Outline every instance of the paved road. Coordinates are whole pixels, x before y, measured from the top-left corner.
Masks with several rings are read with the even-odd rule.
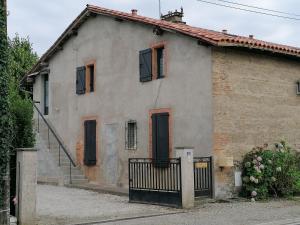
[[[185,222],[179,221],[175,221],[173,220],[178,219],[174,217],[172,221],[164,216],[159,217],[158,215],[159,219],[152,219],[156,217],[156,216],[152,217],[151,221],[146,218],[147,220],[135,219],[133,218],[129,219],[109,221],[109,220],[96,223],[92,223],[76,224],[77,225],[102,225],[100,224],[112,225],[116,224],[117,225],[125,225],[146,224],[156,225],[165,224],[174,224],[189,225],[189,224],[193,225],[200,224],[200,225],[205,224],[216,224],[214,223],[208,223],[204,222],[201,220],[195,222],[189,221],[183,221]],[[300,218],[295,218],[297,219],[276,220],[271,221],[273,222],[262,223],[256,224],[251,223],[249,224],[255,225],[300,225]],[[223,225],[232,224],[227,222],[229,221],[224,221],[221,223],[217,223]],[[240,225],[244,224],[248,224],[249,223],[240,223]]]
[[[157,206],[138,204],[129,204],[127,197],[103,194],[82,190],[43,185],[38,185],[38,205],[39,225],[66,224],[84,224],[88,225],[93,224],[122,225],[219,225],[300,225],[300,201],[275,201],[263,203],[259,202],[254,203],[248,202],[222,203],[211,203],[201,204],[194,209],[189,211]]]
[[[260,203],[254,203],[256,204],[249,203],[219,204],[213,204],[196,209],[191,212],[181,213],[169,215],[156,216],[152,217],[133,219],[121,220],[109,222],[110,221],[103,221],[99,223],[94,223],[94,225],[100,224],[115,225],[188,225],[259,225],[300,225],[300,203],[281,201],[282,202]]]

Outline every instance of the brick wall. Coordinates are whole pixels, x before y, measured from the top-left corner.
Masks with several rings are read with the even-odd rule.
[[[292,59],[242,51],[218,48],[213,50],[213,81],[214,135],[214,145],[213,149],[215,157],[216,167],[215,175],[216,191],[216,197],[228,197],[233,189],[234,185],[233,175],[234,169],[226,169],[221,172],[217,165],[219,155],[233,156],[235,160],[240,161],[245,153],[251,150],[255,145],[271,144],[280,139],[284,138],[293,146],[299,149],[300,139],[300,96],[296,96],[296,82],[300,77],[300,62]]]

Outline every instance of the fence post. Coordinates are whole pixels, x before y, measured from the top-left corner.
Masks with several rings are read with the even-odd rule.
[[[37,150],[30,148],[28,149],[16,149],[17,153],[17,171],[16,194],[17,199],[16,214],[18,221],[18,225],[29,225],[36,224],[36,198],[37,176]]]
[[[190,147],[177,147],[176,150],[176,156],[177,158],[181,158],[181,177],[182,181],[181,182],[182,186],[181,188],[182,192],[181,197],[182,195],[182,207],[185,208],[190,208],[194,207],[194,195],[195,197],[194,190],[194,176],[193,157],[193,153],[194,149]]]

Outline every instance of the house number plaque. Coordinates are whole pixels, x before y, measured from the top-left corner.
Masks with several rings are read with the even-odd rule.
[[[195,167],[198,168],[207,168],[208,166],[207,162],[197,162],[196,164],[195,162]]]

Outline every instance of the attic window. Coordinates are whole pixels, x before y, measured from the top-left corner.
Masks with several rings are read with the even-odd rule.
[[[162,48],[157,48],[156,50],[157,66],[157,79],[163,78],[164,76],[164,47],[160,47]]]
[[[87,93],[96,91],[95,90],[95,63],[91,63],[84,66],[78,67],[76,70],[76,94],[81,95]]]
[[[140,82],[147,82],[153,80],[160,79],[166,77],[166,71],[167,73],[166,66],[167,68],[166,53],[166,46],[165,42],[161,42],[152,46],[151,47],[151,48],[143,50],[139,52],[140,76]]]
[[[165,77],[166,75],[166,49],[165,42],[161,43],[158,43],[152,46],[152,63],[153,79],[160,79]]]
[[[94,82],[95,78],[94,76],[95,72],[95,68],[94,64],[89,64],[91,65],[87,65],[87,82],[88,80],[87,85],[88,85],[86,89],[90,92],[94,92]]]

